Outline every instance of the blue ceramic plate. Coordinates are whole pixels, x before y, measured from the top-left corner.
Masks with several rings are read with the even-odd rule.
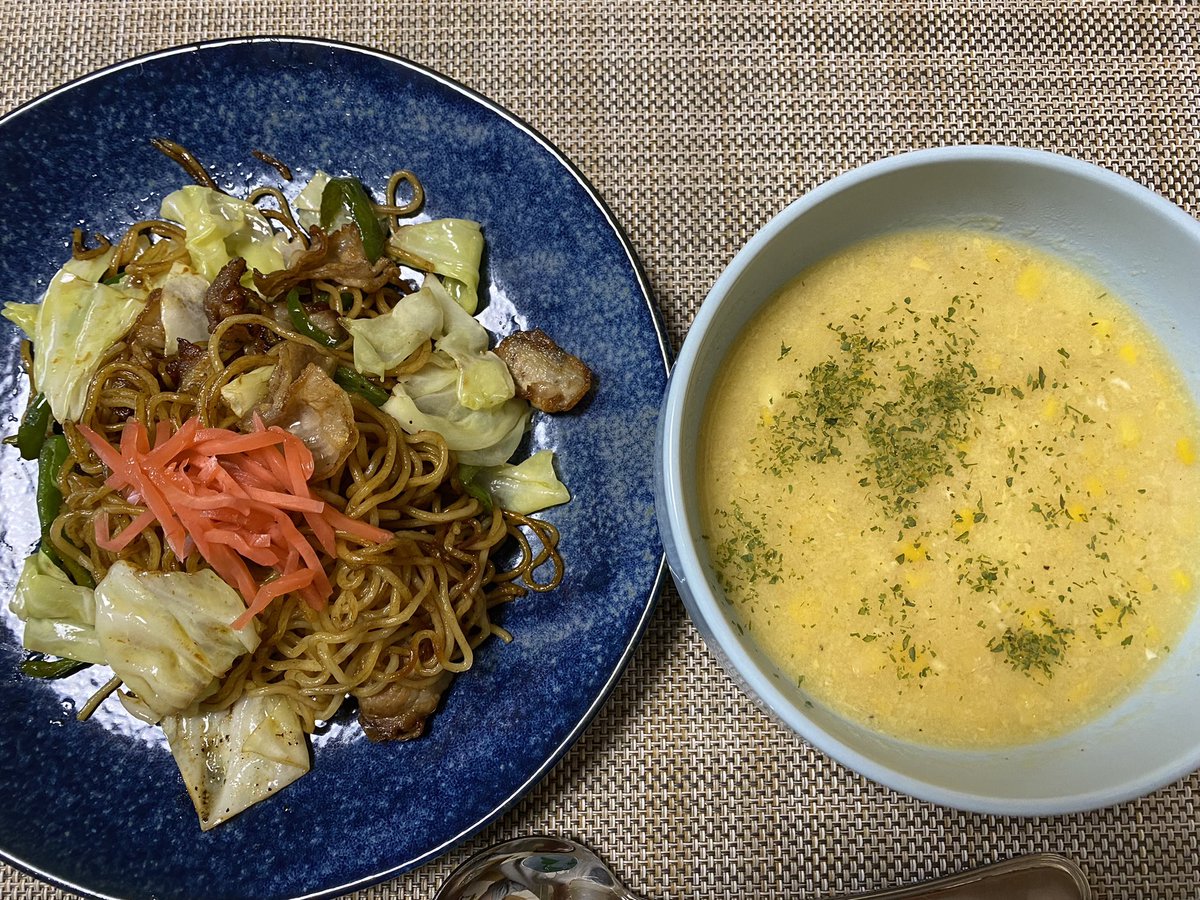
[[[561,530],[567,573],[561,589],[513,602],[501,616],[516,640],[485,644],[472,670],[455,682],[424,738],[404,744],[371,745],[350,721],[315,739],[313,771],[285,791],[204,835],[158,730],[140,727],[109,700],[100,716],[80,725],[73,713],[104,676],[90,669],[62,682],[40,683],[18,675],[19,633],[7,610],[0,624],[0,797],[0,852],[7,861],[60,885],[98,896],[176,898],[330,896],[375,882],[428,861],[494,819],[542,777],[581,732],[613,686],[646,625],[663,576],[652,489],[654,425],[666,378],[666,343],[635,255],[603,203],[569,162],[531,129],[482,97],[411,63],[360,48],[309,40],[244,39],[179,48],[130,61],[52,92],[0,121],[0,281],[5,299],[35,299],[68,253],[72,227],[115,235],[138,218],[155,214],[159,198],[187,181],[181,170],[147,144],[150,136],[170,137],[193,150],[224,187],[238,192],[279,179],[250,152],[265,150],[295,167],[297,191],[315,168],[356,174],[378,189],[396,167],[416,171],[427,191],[427,214],[477,219],[486,233],[484,322],[495,332],[539,326],[585,358],[599,376],[594,398],[582,413],[534,419],[529,448],[552,447],[574,500],[546,514]],[[34,545],[33,468],[5,446],[0,457],[0,592],[7,599],[22,559]],[[11,424],[25,404],[15,331],[5,323],[0,403]]]

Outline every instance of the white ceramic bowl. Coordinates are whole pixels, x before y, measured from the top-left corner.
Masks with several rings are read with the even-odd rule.
[[[746,690],[807,741],[858,773],[911,796],[969,811],[1000,814],[1051,815],[1102,807],[1135,798],[1177,780],[1200,765],[1200,616],[1148,681],[1108,714],[1070,732],[1038,743],[996,750],[968,751],[921,746],[874,732],[812,703],[732,626],[700,534],[696,448],[708,393],[734,339],[762,304],[803,269],[842,248],[878,234],[913,227],[964,226],[1036,243],[1086,269],[1131,304],[1166,346],[1182,370],[1194,395],[1200,395],[1200,224],[1157,194],[1099,167],[1044,152],[998,147],[957,147],[916,152],[887,159],[838,177],[791,204],[752,238],[715,283],[690,330],[671,375],[659,427],[657,510],[670,568],[692,618],[715,654]]]

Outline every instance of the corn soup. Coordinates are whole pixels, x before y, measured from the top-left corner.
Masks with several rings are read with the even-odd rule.
[[[811,700],[892,735],[924,744],[984,748],[1036,741],[1097,716],[1123,697],[1171,648],[1192,617],[1200,532],[1200,424],[1192,399],[1161,346],[1126,306],[1084,273],[1034,248],[974,231],[942,230],[901,233],[866,242],[813,266],[770,301],[738,338],[708,403],[699,451],[705,542],[735,622]]]

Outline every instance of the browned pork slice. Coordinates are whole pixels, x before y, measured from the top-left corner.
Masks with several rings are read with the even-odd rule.
[[[286,374],[285,363],[279,363],[268,384],[268,396],[248,415],[251,420],[256,412],[266,426],[278,425],[300,438],[314,455],[314,479],[319,480],[330,476],[338,469],[350,454],[359,438],[352,404],[346,391],[336,384],[323,368],[315,362],[309,362],[294,381]]]
[[[263,296],[269,299],[281,296],[300,283],[311,280],[324,280],[370,292],[379,291],[397,272],[395,263],[383,256],[373,265],[367,258],[357,226],[349,224],[328,235],[320,228],[315,226],[309,230],[310,244],[308,249],[300,252],[286,269],[264,275],[255,270],[254,277],[255,285]]]
[[[147,298],[146,304],[131,328],[128,339],[129,343],[133,349],[138,350],[147,355],[156,356],[164,356],[165,340],[165,331],[162,321],[162,289],[154,289]]]
[[[392,683],[377,694],[359,699],[359,719],[365,734],[373,741],[402,740],[414,739],[422,734],[426,719],[436,711],[443,693],[451,681],[450,673],[445,672],[425,686],[418,688]]]
[[[177,353],[169,357],[163,362],[161,371],[172,381],[180,392],[189,393],[196,393],[205,379],[212,371],[212,364],[206,348],[190,342],[183,338],[177,338]]]
[[[248,267],[244,258],[237,257],[230,260],[219,272],[205,293],[204,306],[210,333],[225,319],[245,312],[250,302],[251,294],[240,282]]]
[[[579,358],[565,351],[540,329],[509,334],[494,350],[505,362],[514,380],[518,396],[525,398],[537,409],[547,412],[563,412],[571,409],[588,393],[592,384],[592,372]]]
[[[283,408],[288,402],[290,389],[308,365],[314,364],[320,367],[329,375],[334,370],[334,359],[306,345],[293,342],[283,342],[271,351],[275,361],[265,394],[247,413],[243,419],[242,426],[244,430],[252,430],[254,415],[258,416],[268,425],[279,424]]]

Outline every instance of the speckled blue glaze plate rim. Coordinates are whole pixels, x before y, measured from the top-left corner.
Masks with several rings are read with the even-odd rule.
[[[112,233],[155,209],[162,194],[186,182],[184,174],[149,148],[146,138],[166,135],[195,150],[224,187],[239,190],[276,179],[248,155],[252,148],[273,153],[298,169],[293,194],[315,167],[353,172],[377,187],[393,168],[414,168],[427,187],[429,214],[479,218],[488,239],[484,324],[497,333],[541,325],[589,361],[599,377],[595,395],[581,414],[535,420],[527,450],[552,446],[574,501],[545,515],[561,529],[568,572],[562,588],[511,603],[500,615],[516,640],[484,644],[473,669],[453,685],[425,737],[403,745],[368,746],[352,723],[338,723],[316,741],[313,772],[283,792],[214,831],[202,834],[165,747],[114,711],[107,722],[74,723],[73,709],[92,686],[87,672],[50,686],[14,675],[20,652],[12,615],[0,616],[0,758],[0,792],[8,807],[0,826],[0,858],[65,889],[96,897],[329,897],[376,883],[428,862],[496,819],[542,778],[580,735],[610,693],[649,622],[666,573],[653,508],[653,437],[671,352],[645,276],[626,235],[584,176],[540,134],[490,100],[418,64],[369,48],[307,37],[244,37],[168,48],[105,68],[32,100],[0,119],[0,165],[29,179],[0,185],[0,279],[12,297],[35,298],[66,255],[71,226]],[[29,502],[33,470],[5,447],[0,450],[0,585],[6,597],[21,559],[36,538]],[[3,325],[0,405],[8,429],[24,404],[14,330]]]

